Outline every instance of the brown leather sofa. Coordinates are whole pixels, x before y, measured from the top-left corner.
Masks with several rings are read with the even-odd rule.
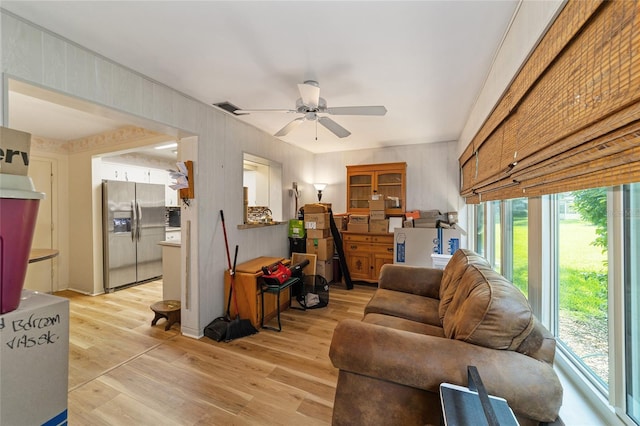
[[[343,320],[336,327],[330,347],[330,359],[339,372],[333,415],[333,425],[439,425],[441,420],[439,385],[444,382],[467,386],[467,366],[476,365],[488,393],[506,398],[521,425],[535,425],[556,420],[562,401],[562,387],[552,367],[555,351],[555,338],[536,319],[525,297],[513,284],[492,269],[486,260],[471,250],[458,249],[444,270],[398,265],[386,265],[382,268],[376,292],[366,307],[363,321]]]

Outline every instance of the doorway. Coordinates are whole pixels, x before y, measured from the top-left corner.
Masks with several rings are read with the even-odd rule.
[[[180,141],[181,131],[136,117],[9,78],[5,121],[8,126],[32,134],[30,174],[38,191],[48,194],[40,207],[33,247],[58,249],[60,253],[58,258],[29,266],[26,288],[48,293],[59,290],[68,289],[87,294],[96,294],[102,292],[102,264],[101,211],[95,200],[100,199],[97,188],[100,180],[92,171],[95,161],[82,157],[86,151],[88,157],[108,155],[114,152],[126,152],[133,158],[146,155],[143,151],[153,151],[153,145],[170,140]],[[110,132],[118,136],[132,134],[143,136],[129,142],[115,137],[101,137]],[[94,140],[86,141],[97,135]]]
[[[30,161],[29,174],[33,182],[36,191],[44,193],[45,197],[40,200],[36,225],[32,242],[32,248],[39,248],[54,249],[54,233],[57,233],[58,227],[54,226],[53,209],[53,200],[57,198],[53,191],[54,161],[50,159],[36,159],[31,157]],[[56,271],[57,259],[53,258],[29,264],[23,288],[44,293],[52,293],[58,290]]]

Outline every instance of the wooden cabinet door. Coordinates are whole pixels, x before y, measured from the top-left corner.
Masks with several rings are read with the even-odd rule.
[[[351,212],[367,212],[369,207],[368,201],[374,189],[374,173],[371,171],[355,171],[352,173],[347,173],[347,210]]]
[[[392,264],[393,262],[393,253],[392,251],[391,255],[385,254],[375,254],[374,257],[374,271],[373,271],[375,280],[379,278],[381,267],[386,264]]]
[[[400,214],[404,211],[405,197],[404,184],[405,176],[403,170],[389,170],[387,171],[381,171],[376,174],[376,180],[375,185],[377,192],[382,198],[386,200],[385,214]]]
[[[347,242],[345,246],[345,255],[351,278],[356,279],[362,279],[367,280],[371,278],[371,268],[372,270],[370,245],[367,243],[361,243]]]

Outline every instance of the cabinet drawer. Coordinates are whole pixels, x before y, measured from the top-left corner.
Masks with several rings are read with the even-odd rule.
[[[346,242],[344,245],[344,251],[349,253],[353,252],[357,252],[362,253],[367,252],[367,253],[371,251],[371,244],[367,243],[350,242]]]
[[[394,250],[393,245],[371,244],[373,245],[367,246],[369,247],[368,251],[372,253],[379,254],[385,254],[391,256],[392,259]]]
[[[343,239],[346,243],[348,241],[357,242],[369,242],[373,239],[370,235],[358,234],[343,234]]]
[[[371,237],[371,241],[375,243],[389,244],[393,245],[393,243],[394,237],[392,233],[391,235],[375,235]]]

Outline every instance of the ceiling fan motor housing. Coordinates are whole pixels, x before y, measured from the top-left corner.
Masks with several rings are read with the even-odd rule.
[[[303,103],[302,97],[296,100],[296,111],[299,113],[305,114],[308,112],[319,112],[321,113],[326,112],[327,106],[326,100],[324,98],[320,97],[318,101],[318,108],[311,108]]]

